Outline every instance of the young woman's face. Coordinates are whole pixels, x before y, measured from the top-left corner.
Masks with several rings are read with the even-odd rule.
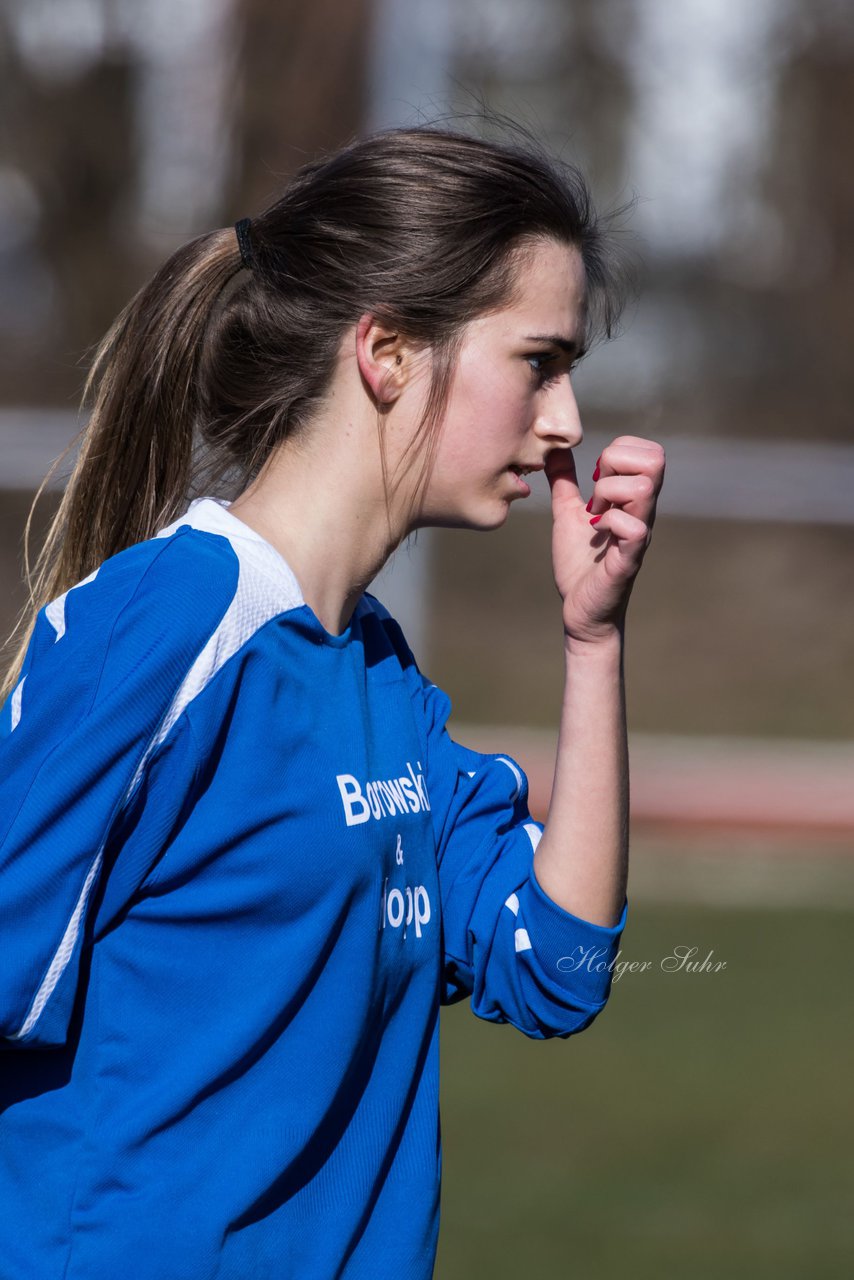
[[[585,271],[578,250],[545,238],[531,249],[520,272],[516,300],[504,310],[474,320],[466,326],[449,398],[440,428],[433,469],[416,524],[491,529],[505,522],[513,498],[525,498],[530,491],[517,473],[521,469],[541,470],[550,449],[579,445],[583,432],[570,378],[584,338]]]

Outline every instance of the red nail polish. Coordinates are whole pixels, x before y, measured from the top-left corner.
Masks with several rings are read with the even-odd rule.
[[[595,525],[602,517],[602,513],[591,518],[589,522],[591,525]]]
[[[593,473],[592,478],[595,483],[600,477],[600,472],[599,463],[600,459],[597,459],[597,463]]]
[[[588,512],[590,512],[594,500],[592,496],[586,506],[587,513]]]

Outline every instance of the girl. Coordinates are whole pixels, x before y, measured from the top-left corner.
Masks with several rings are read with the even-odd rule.
[[[580,177],[528,151],[427,127],[378,133],[304,169],[262,215],[201,237],[178,250],[122,313],[98,351],[86,390],[94,405],[77,464],[41,556],[31,636],[9,673],[0,729],[0,840],[2,1097],[0,1270],[5,1279],[261,1280],[425,1279],[433,1273],[439,1206],[438,1028],[440,1006],[469,996],[475,1014],[540,1039],[582,1031],[603,1007],[625,917],[628,782],[622,659],[626,605],[649,539],[665,461],[657,443],[624,435],[605,448],[585,507],[571,453],[583,436],[570,376],[597,325],[609,332],[616,301],[605,241]],[[428,525],[493,530],[530,491],[523,475],[545,468],[552,491],[554,576],[561,599],[566,678],[553,792],[546,829],[529,818],[526,776],[512,758],[468,751],[448,737],[449,698],[421,674],[397,623],[366,588],[409,532]]]

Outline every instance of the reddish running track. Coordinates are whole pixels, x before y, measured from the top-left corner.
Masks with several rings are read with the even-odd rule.
[[[664,831],[733,831],[827,838],[829,848],[854,854],[854,743],[822,742],[630,734],[630,783],[632,828],[635,832]],[[539,820],[546,821],[552,782],[557,734],[511,726],[453,726],[452,736],[476,750],[508,753],[522,765],[529,777],[531,813]]]

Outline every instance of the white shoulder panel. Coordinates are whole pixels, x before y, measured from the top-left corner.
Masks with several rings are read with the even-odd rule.
[[[181,527],[186,525],[201,531],[217,534],[228,539],[240,561],[241,577],[244,570],[253,570],[270,578],[285,598],[282,608],[295,607],[303,603],[299,585],[290,567],[277,550],[257,532],[229,512],[227,501],[207,497],[194,500],[185,514],[157,534],[158,538],[170,536]]]
[[[12,695],[10,711],[11,717],[11,731],[14,731],[20,721],[23,689],[26,676],[24,676],[17,685]]]
[[[65,635],[66,628],[65,612],[66,600],[69,592],[77,589],[94,581],[98,574],[100,566],[85,578],[60,596],[45,606],[45,615],[56,632],[55,644]]]
[[[138,766],[125,800],[126,805],[135,791],[151,755],[164,740],[186,707],[200,694],[217,673],[257,630],[279,614],[298,607],[304,603],[299,585],[291,569],[275,549],[248,526],[229,514],[224,503],[211,497],[194,500],[184,516],[160,532],[157,537],[168,537],[185,524],[203,531],[220,534],[228,539],[239,561],[239,575],[235,594],[222,619],[191,667]]]

